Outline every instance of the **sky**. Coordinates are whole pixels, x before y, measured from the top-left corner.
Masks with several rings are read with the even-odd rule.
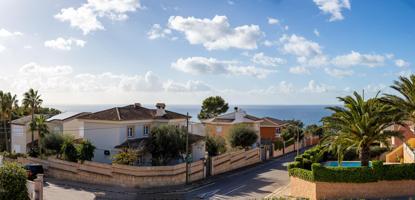
[[[415,2],[410,0],[364,0],[211,0],[207,1],[169,0],[48,0],[37,1],[15,0],[1,0],[0,5],[0,89],[21,95],[30,88],[39,90],[46,104],[129,104],[137,102],[148,104],[163,102],[170,104],[200,104],[204,98],[214,95],[221,96],[232,105],[242,104],[257,105],[285,105],[338,104],[336,97],[349,95],[354,91],[365,91],[365,95],[374,95],[378,92],[394,92],[388,87],[400,76],[411,75],[415,62],[415,27],[413,23],[415,16]]]

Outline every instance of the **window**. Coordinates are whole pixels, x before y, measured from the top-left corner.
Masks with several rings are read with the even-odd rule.
[[[127,127],[127,137],[130,138],[134,136],[134,127]]]
[[[143,134],[144,136],[148,136],[150,131],[150,127],[148,125],[144,125],[143,130]]]
[[[222,131],[222,126],[216,126],[216,133],[221,133]]]
[[[281,129],[279,127],[275,129],[275,135],[276,137],[280,137],[281,131]]]

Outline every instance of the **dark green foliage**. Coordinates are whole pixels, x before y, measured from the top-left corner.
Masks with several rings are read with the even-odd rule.
[[[78,154],[77,150],[74,145],[72,140],[68,139],[66,139],[63,144],[61,148],[62,156],[63,159],[67,161],[73,162],[77,162],[78,158]]]
[[[274,143],[274,150],[280,150],[284,148],[284,144],[283,141],[279,140],[275,140]]]
[[[226,103],[224,99],[222,97],[218,96],[212,96],[207,98],[203,101],[201,110],[199,114],[198,115],[198,119],[207,119],[215,117],[221,114],[226,112],[229,108],[228,103]]]
[[[113,156],[113,160],[112,162],[117,164],[126,165],[133,165],[137,162],[138,158],[138,152],[134,150],[125,150],[127,151],[123,151]]]
[[[52,155],[55,154],[60,154],[60,152],[62,148],[63,142],[64,144],[65,139],[63,135],[58,133],[49,133],[51,134],[46,134],[44,138],[41,139],[42,147],[45,148],[45,153]]]
[[[226,152],[226,142],[224,138],[220,136],[216,136],[212,135],[214,136],[207,136],[205,140],[206,140],[206,151],[208,152],[209,156],[215,156],[223,153]]]
[[[295,177],[297,177],[304,180],[309,181],[314,181],[314,176],[312,171],[300,168],[293,168],[289,170],[289,175]]]
[[[313,173],[315,181],[328,182],[336,182],[357,183],[374,182],[378,180],[378,178],[375,172],[372,168],[368,167],[353,167],[349,168],[339,167],[325,167],[318,163],[313,163],[312,168]]]
[[[40,155],[39,150],[40,149],[36,146],[34,146],[29,150],[28,155],[31,157],[38,157]]]
[[[88,160],[86,161],[91,161],[94,156],[94,151],[96,147],[89,141],[88,140],[84,140],[80,142],[80,143],[77,147],[78,155],[78,159],[82,161]]]
[[[169,125],[165,125],[163,126],[155,127],[151,129],[149,140],[147,147],[148,151],[152,154],[152,161],[153,165],[167,165],[174,159],[181,158],[180,156],[185,153],[186,145],[186,130],[184,129]]]
[[[20,164],[16,163],[10,163],[6,162],[0,169],[0,200],[29,200],[28,196],[26,184],[27,176],[26,172],[24,169]]]
[[[229,142],[232,147],[239,147],[246,148],[250,147],[256,142],[258,138],[257,134],[253,128],[247,125],[243,124],[239,124],[234,126],[229,130]]]
[[[315,124],[311,124],[313,125],[308,125],[305,129],[305,133],[308,135],[312,136],[316,136],[320,137],[324,135],[324,130],[322,126],[319,126]]]
[[[372,162],[373,168],[376,172],[379,178],[379,180],[415,180],[415,163],[406,164],[390,165],[385,165],[380,161],[376,162]]]

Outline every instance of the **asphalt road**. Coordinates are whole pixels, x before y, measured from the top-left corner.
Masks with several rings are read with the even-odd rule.
[[[217,180],[213,182],[190,191],[185,196],[186,199],[261,199],[266,197],[275,192],[283,191],[288,189],[289,179],[288,173],[286,169],[286,162],[292,162],[296,154],[292,153],[283,157],[268,161],[257,165],[253,167],[226,174]]]

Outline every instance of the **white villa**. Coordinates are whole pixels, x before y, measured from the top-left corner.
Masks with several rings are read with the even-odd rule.
[[[93,113],[63,113],[48,119],[48,123],[51,132],[55,132],[72,135],[76,139],[82,138],[91,141],[96,148],[94,155],[93,161],[105,163],[111,163],[112,156],[118,153],[123,147],[141,148],[145,148],[145,142],[149,135],[151,128],[164,124],[173,125],[180,127],[186,127],[187,116],[179,113],[169,111],[165,109],[166,105],[163,103],[157,103],[155,109],[151,109],[143,107],[138,103],[122,107],[116,107]],[[13,124],[12,129],[12,147],[15,152],[27,152],[26,146],[28,141],[30,142],[31,138],[30,134],[21,127],[17,127],[18,124]],[[195,137],[197,142],[192,144],[192,156],[193,160],[198,160],[204,157],[205,153],[205,145],[202,139],[204,135],[203,128],[197,127],[201,124],[193,126],[195,127],[190,129],[193,140]],[[151,155],[145,154],[139,158],[140,164],[147,164],[151,162]],[[30,123],[30,116],[29,119],[25,120],[26,124]],[[25,132],[28,134],[20,134]]]

